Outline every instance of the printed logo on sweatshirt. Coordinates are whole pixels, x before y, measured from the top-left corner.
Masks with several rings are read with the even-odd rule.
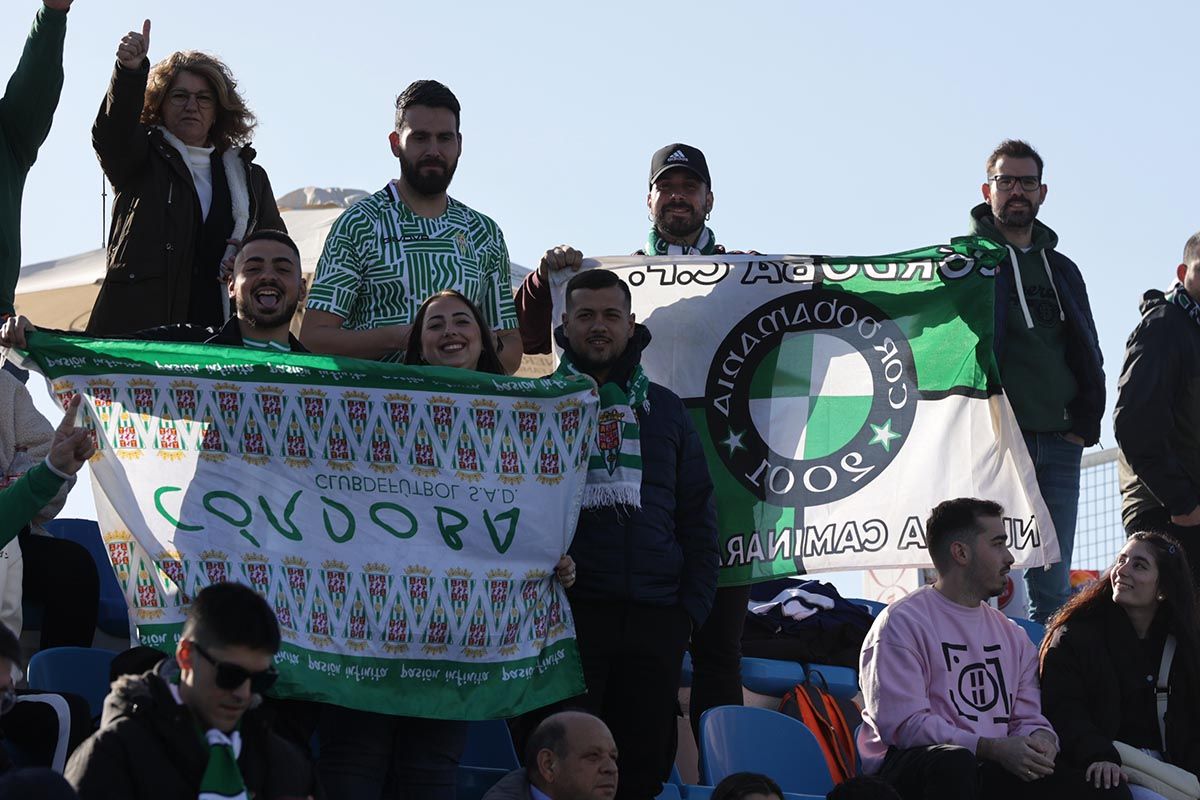
[[[982,646],[984,656],[982,661],[970,661],[970,650],[967,645],[942,641],[942,651],[945,668],[953,677],[949,683],[953,688],[948,692],[951,702],[962,717],[973,722],[985,721],[996,724],[1007,724],[1011,716],[1012,696],[1008,689],[999,656],[1002,648],[999,644]]]

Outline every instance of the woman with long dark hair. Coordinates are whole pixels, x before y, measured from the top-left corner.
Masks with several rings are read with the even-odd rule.
[[[395,716],[324,705],[321,712],[319,770],[330,800],[372,800],[395,796],[440,800],[454,800],[458,765],[466,743],[468,724],[460,721]],[[457,368],[499,375],[506,374],[498,357],[492,334],[477,306],[457,290],[445,290],[430,296],[416,311],[404,360],[405,364]],[[568,588],[576,580],[573,560],[564,556],[556,566],[556,576]],[[399,795],[385,793],[385,788],[401,790]]]
[[[1041,649],[1043,711],[1060,737],[1060,765],[1082,772],[1084,782],[1114,798],[1159,798],[1159,794],[1128,784],[1114,741],[1122,742],[1190,772],[1200,774],[1200,720],[1196,719],[1200,694],[1200,628],[1190,567],[1182,546],[1172,537],[1156,532],[1134,532],[1104,575],[1068,602],[1050,622]],[[1177,643],[1169,669],[1169,696],[1161,733],[1156,686],[1169,636]]]

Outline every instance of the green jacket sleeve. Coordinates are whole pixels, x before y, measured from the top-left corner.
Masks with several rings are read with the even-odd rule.
[[[37,14],[18,65],[7,86],[4,97],[0,99],[0,124],[3,128],[13,156],[26,171],[35,161],[38,149],[49,134],[54,112],[58,104],[63,83],[63,70],[62,61],[66,27],[66,12],[56,11],[42,6]]]
[[[17,535],[57,493],[65,480],[55,474],[42,462],[30,469],[11,485],[0,491],[0,548],[5,546],[14,539]]]

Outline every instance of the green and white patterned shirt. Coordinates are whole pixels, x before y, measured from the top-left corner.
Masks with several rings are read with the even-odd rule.
[[[518,327],[511,286],[509,256],[502,232],[493,220],[449,197],[445,214],[433,219],[415,215],[402,200],[393,182],[389,182],[383,189],[353,204],[335,221],[326,240],[306,306],[345,318],[344,329],[362,330],[397,324],[410,324],[421,303],[433,293],[454,288],[475,301],[492,329],[514,329]],[[402,361],[403,351],[393,352],[381,360]]]

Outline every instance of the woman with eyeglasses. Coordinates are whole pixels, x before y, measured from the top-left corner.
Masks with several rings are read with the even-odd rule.
[[[285,230],[265,171],[253,161],[256,154],[248,142],[257,121],[243,100],[228,67],[210,55],[195,51],[175,52],[152,67],[148,61],[151,21],[145,20],[141,33],[129,32],[121,40],[109,89],[93,126],[93,145],[115,194],[106,256],[107,270],[86,331],[99,337],[181,322],[220,328],[230,314],[224,282],[238,241],[257,228]]]
[[[1194,774],[1200,772],[1200,722],[1195,714],[1200,700],[1200,633],[1192,575],[1183,547],[1172,537],[1156,532],[1135,532],[1119,553],[1113,566],[1099,579],[1078,593],[1052,618],[1041,646],[1042,709],[1060,738],[1060,767],[1078,773],[1090,796],[1150,800],[1162,797],[1142,786],[1131,786],[1115,742],[1120,742]],[[1158,702],[1157,685],[1164,680],[1169,690],[1163,715]]]

